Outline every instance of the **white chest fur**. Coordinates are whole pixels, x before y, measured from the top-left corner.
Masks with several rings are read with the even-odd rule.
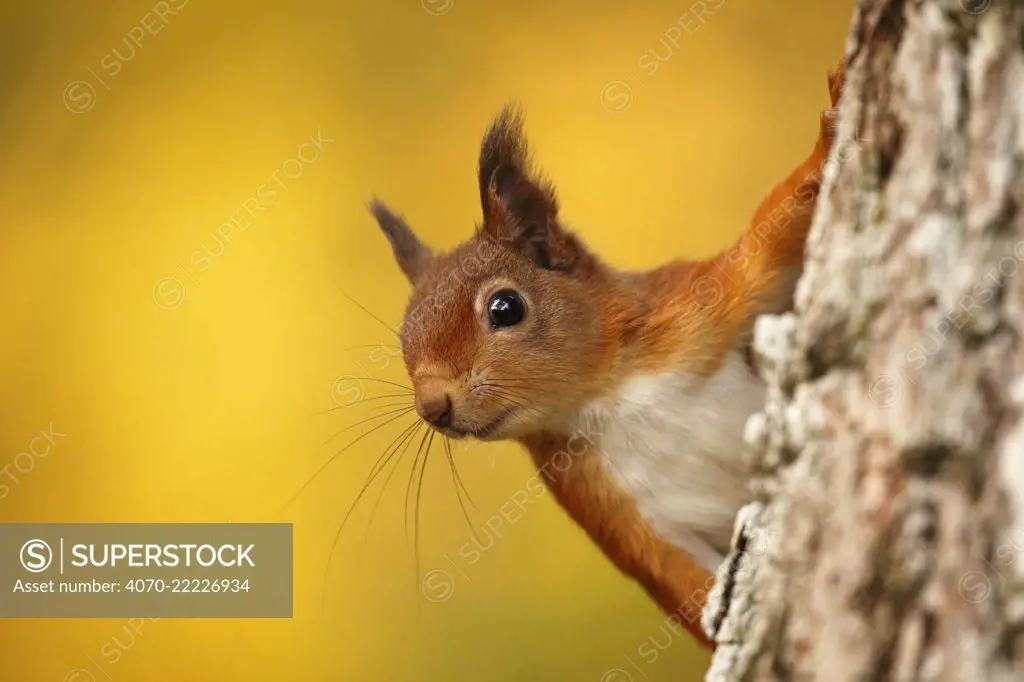
[[[604,456],[609,471],[635,500],[640,512],[663,538],[688,552],[713,572],[721,562],[730,542],[735,514],[751,497],[744,457],[743,427],[749,415],[764,405],[764,387],[738,354],[732,354],[715,376],[698,377],[680,372],[669,372],[630,378],[614,396],[594,401],[574,416],[572,430],[589,436]]]

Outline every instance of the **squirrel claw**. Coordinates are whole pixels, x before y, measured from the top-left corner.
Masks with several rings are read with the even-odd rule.
[[[828,77],[830,100],[833,108],[838,106],[839,101],[842,90],[845,83],[845,73],[846,63],[844,58],[839,63],[835,69],[829,71]]]

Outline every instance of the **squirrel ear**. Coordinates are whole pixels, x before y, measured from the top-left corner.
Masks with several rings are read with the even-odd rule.
[[[369,205],[369,209],[376,219],[381,229],[389,240],[398,265],[410,282],[415,282],[433,259],[433,254],[430,249],[421,243],[407,223],[399,216],[390,211],[386,205],[374,196]]]
[[[574,238],[559,227],[557,220],[558,206],[554,189],[547,183],[542,183],[533,177],[526,143],[522,133],[522,116],[516,105],[507,105],[491,126],[482,143],[479,162],[479,183],[484,220],[481,231],[518,250],[542,267],[550,269],[569,270],[576,261],[578,245]]]

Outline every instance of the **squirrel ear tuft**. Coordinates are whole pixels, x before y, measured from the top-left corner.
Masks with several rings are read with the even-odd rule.
[[[433,258],[431,250],[422,243],[402,217],[394,213],[382,202],[375,197],[369,202],[369,209],[376,219],[381,229],[390,242],[397,263],[409,281],[414,283],[428,266]]]
[[[483,215],[482,232],[518,250],[542,267],[550,269],[569,270],[576,261],[575,252],[578,248],[576,240],[559,228],[557,220],[558,206],[555,191],[551,185],[538,179],[533,171],[523,130],[523,115],[514,103],[504,107],[490,127],[482,142],[479,161],[479,183]]]
[[[478,182],[485,224],[494,222],[493,207],[488,196],[496,171],[503,167],[515,168],[526,174],[529,164],[527,144],[523,135],[523,119],[521,111],[515,103],[509,103],[501,111],[492,123],[481,144],[478,169]]]
[[[549,183],[539,181],[533,171],[527,142],[523,133],[523,116],[518,106],[514,102],[505,106],[492,123],[484,137],[481,145],[478,169],[478,182],[485,224],[494,222],[493,207],[488,195],[493,186],[501,197],[507,181],[520,179],[533,185],[539,195],[543,196],[551,211],[557,213],[558,208],[554,190]]]

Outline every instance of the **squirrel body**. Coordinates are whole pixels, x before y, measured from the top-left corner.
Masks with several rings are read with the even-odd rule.
[[[809,156],[760,202],[749,227],[732,247],[705,261],[676,260],[648,272],[619,272],[594,255],[560,219],[554,189],[531,168],[518,110],[508,106],[493,123],[482,143],[478,179],[483,217],[473,236],[448,253],[437,254],[421,243],[406,221],[375,198],[370,207],[413,289],[399,333],[404,360],[414,387],[416,410],[434,429],[451,438],[510,439],[524,444],[557,500],[621,571],[637,580],[670,616],[705,646],[713,647],[701,628],[700,617],[713,576],[728,549],[736,511],[752,498],[742,433],[746,419],[763,405],[764,388],[745,355],[756,316],[787,309],[802,265],[805,240],[834,134],[834,109],[823,113],[819,136]],[[836,106],[842,82],[842,66],[829,77],[832,105]]]

